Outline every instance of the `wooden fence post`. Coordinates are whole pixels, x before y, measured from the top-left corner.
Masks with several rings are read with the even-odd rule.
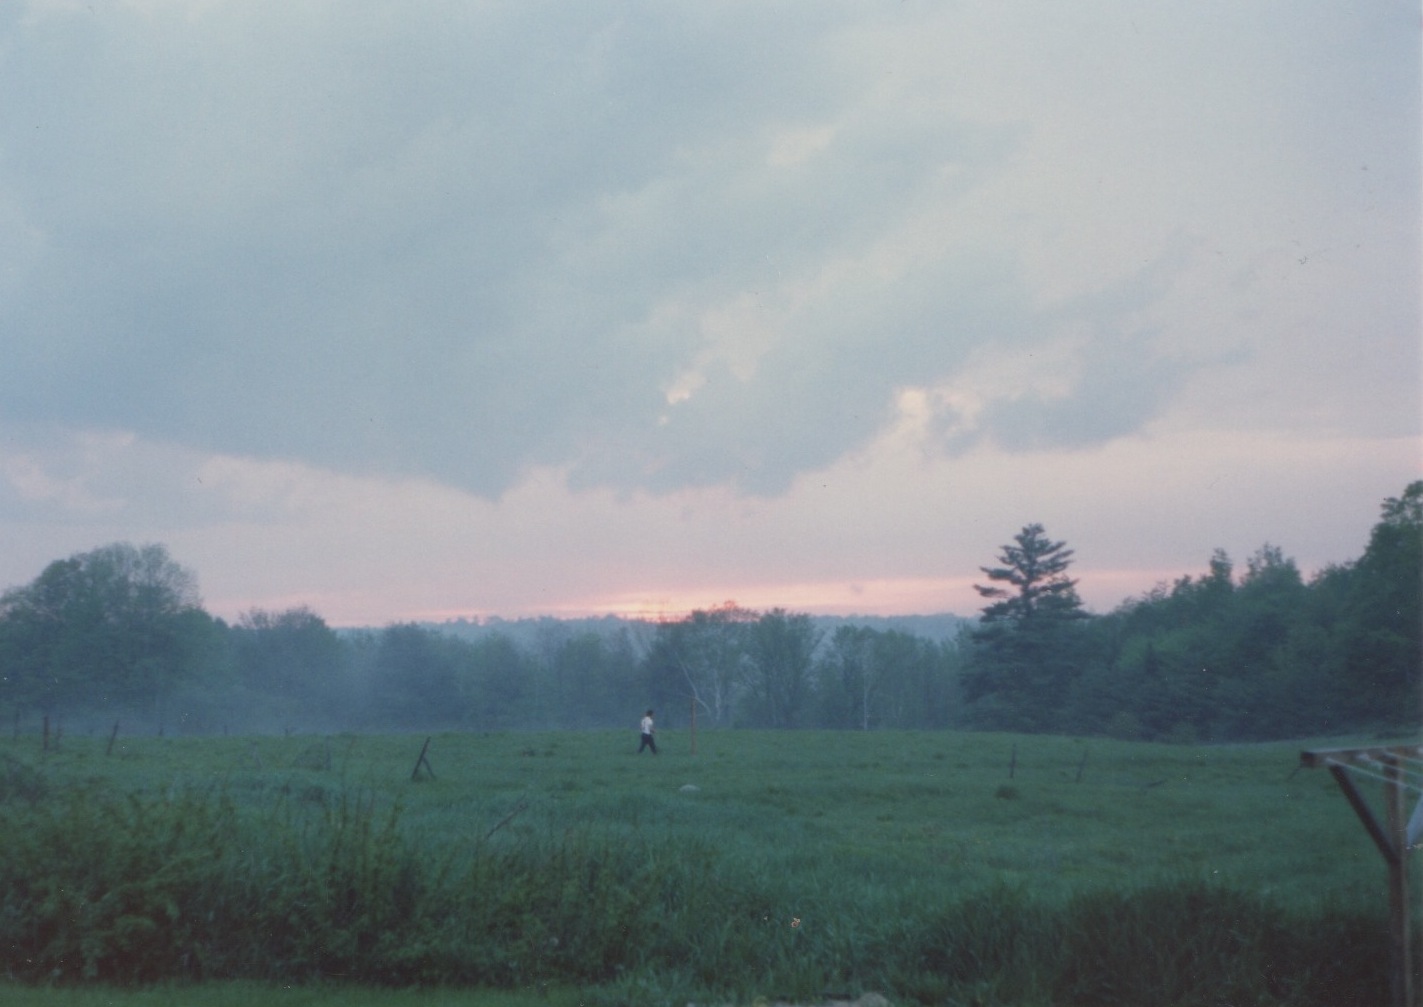
[[[1388,861],[1391,952],[1393,967],[1393,992],[1396,1002],[1412,1007],[1417,1005],[1414,946],[1411,930],[1408,870],[1407,812],[1404,807],[1404,793],[1401,761],[1395,756],[1384,758],[1384,774],[1388,779],[1385,796],[1385,815],[1387,832],[1397,856]]]
[[[427,758],[427,752],[430,744],[431,738],[427,737],[418,757],[411,775],[411,781],[418,781],[420,777],[420,772],[423,765],[431,780],[435,779],[435,775],[431,766]]]
[[[1305,768],[1327,767],[1384,860],[1388,871],[1390,988],[1393,1007],[1418,1007],[1415,971],[1417,963],[1411,926],[1407,864],[1411,850],[1408,838],[1408,818],[1403,805],[1406,780],[1404,771],[1406,762],[1418,763],[1423,757],[1423,746],[1397,745],[1350,749],[1328,749],[1301,752],[1300,765]],[[1351,778],[1351,769],[1384,781],[1385,822],[1379,822]]]

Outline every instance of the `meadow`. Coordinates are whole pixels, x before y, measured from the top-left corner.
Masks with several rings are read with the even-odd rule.
[[[1374,1004],[1386,998],[1384,865],[1327,773],[1296,769],[1301,744],[1179,746],[1037,736],[953,733],[736,731],[688,735],[663,732],[660,756],[637,755],[634,732],[443,734],[432,737],[419,781],[411,778],[425,735],[141,738],[69,737],[47,754],[34,736],[0,739],[0,836],[8,853],[0,870],[0,949],[14,1002],[123,1004],[216,1003],[254,981],[299,1003],[371,1002],[452,1004],[753,1002],[759,996],[803,1001],[876,990],[899,1004]]]

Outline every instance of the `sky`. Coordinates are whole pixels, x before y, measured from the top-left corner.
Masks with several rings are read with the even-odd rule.
[[[29,583],[49,562],[113,542],[159,543],[197,576],[206,608],[220,617],[306,605],[337,626],[485,616],[670,615],[721,603],[839,614],[976,613],[983,567],[1030,522],[1073,549],[1079,595],[1097,612],[1206,566],[1217,547],[1243,562],[1269,542],[1309,573],[1360,556],[1383,501],[1423,475],[1420,313],[1420,18],[1416,3],[1204,0],[971,3],[919,0],[477,2],[473,0],[10,0],[0,6],[0,589]]]

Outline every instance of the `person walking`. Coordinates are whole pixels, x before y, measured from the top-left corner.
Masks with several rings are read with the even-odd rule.
[[[640,727],[641,733],[641,742],[637,754],[641,754],[644,749],[650,749],[654,755],[658,754],[654,736],[655,731],[653,715],[654,711],[649,708],[641,721]]]

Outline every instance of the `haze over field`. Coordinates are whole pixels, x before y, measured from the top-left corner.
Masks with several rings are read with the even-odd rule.
[[[1171,576],[1202,571],[1216,546],[1241,559],[1269,540],[1307,571],[1360,556],[1382,501],[1420,476],[1420,25],[1416,4],[1044,3],[527,4],[17,0],[0,10],[0,588],[30,582],[51,560],[113,541],[162,542],[197,575],[214,615],[306,604],[337,625],[476,615],[654,613],[722,603],[840,613],[976,611],[979,567],[1029,521],[1075,548],[1080,595],[1100,611]]]

